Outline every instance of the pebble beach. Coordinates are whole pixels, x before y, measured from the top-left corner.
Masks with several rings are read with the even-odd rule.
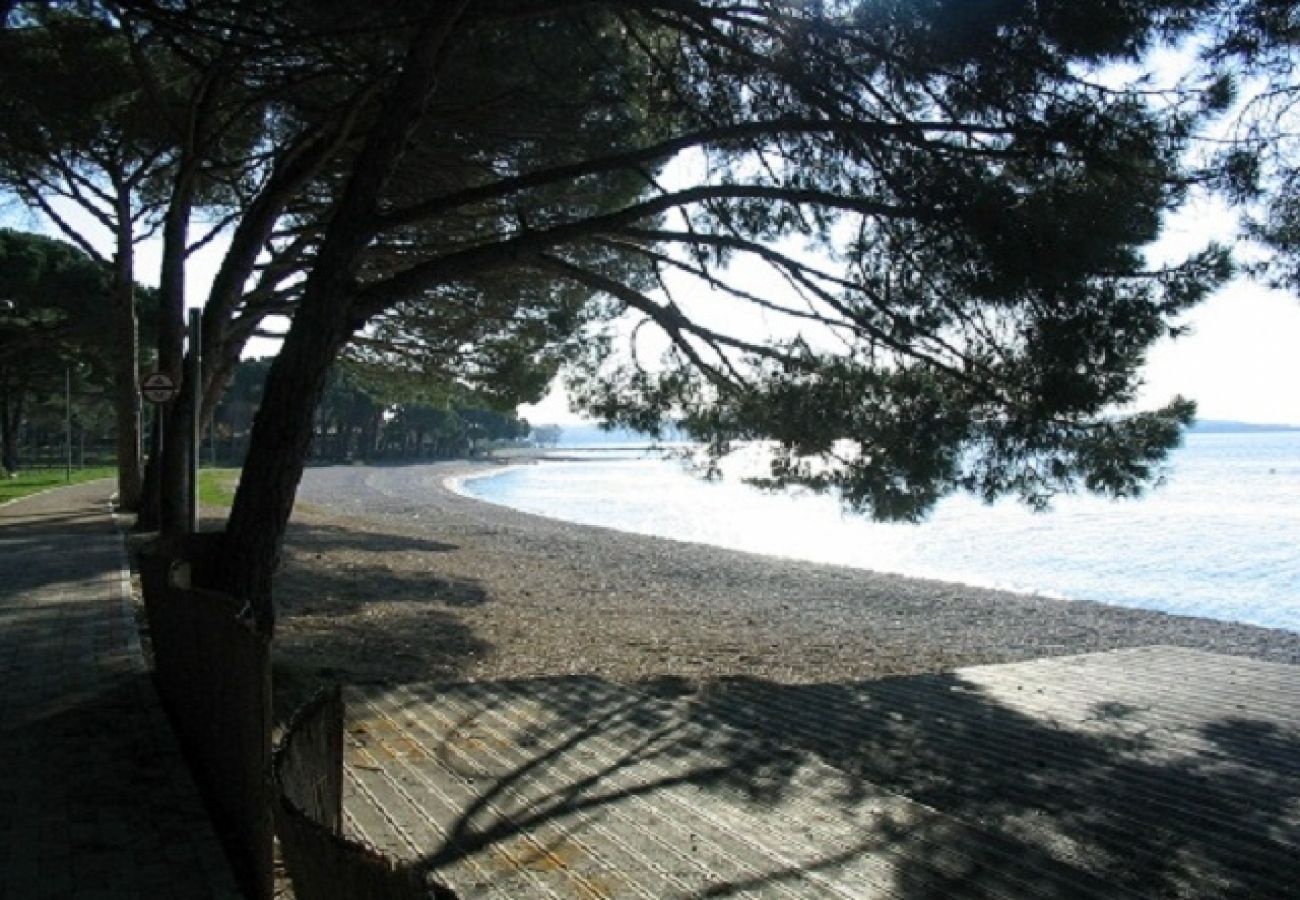
[[[1300,663],[1300,633],[1077,601],[1004,592],[746,553],[546,519],[468,498],[448,489],[447,480],[482,474],[493,463],[314,468],[305,473],[278,581],[278,679],[289,702],[321,681],[372,683],[494,680],[580,673],[621,681],[670,678],[698,685],[715,679],[744,678],[793,683],[857,681],[948,670],[956,667],[1158,644],[1196,648],[1278,662]]]

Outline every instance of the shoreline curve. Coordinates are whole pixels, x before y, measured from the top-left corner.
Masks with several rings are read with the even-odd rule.
[[[1191,647],[1288,663],[1300,663],[1300,632],[1001,590],[763,555],[542,517],[457,493],[445,481],[502,470],[502,463],[451,462],[419,465],[315,468],[306,472],[287,546],[285,631],[293,635],[296,607],[322,605],[329,572],[314,580],[311,571],[325,563],[339,576],[364,570],[385,596],[348,601],[348,610],[376,628],[385,616],[406,621],[419,611],[442,625],[424,637],[451,657],[436,677],[497,678],[584,672],[618,679],[752,677],[788,682],[862,679],[950,670],[954,667],[1161,644]],[[445,646],[450,631],[473,652]]]

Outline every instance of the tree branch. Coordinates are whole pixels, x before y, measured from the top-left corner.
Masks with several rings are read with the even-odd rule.
[[[904,124],[802,119],[778,119],[759,122],[745,122],[706,128],[633,150],[542,170],[459,191],[422,203],[389,211],[381,217],[381,226],[387,228],[413,224],[464,206],[496,200],[527,190],[620,170],[635,170],[647,163],[674,155],[684,150],[706,145],[749,140],[760,137],[810,135],[905,138],[914,143],[928,133],[979,134],[1007,136],[1013,133],[1012,129],[947,122],[924,121]]]

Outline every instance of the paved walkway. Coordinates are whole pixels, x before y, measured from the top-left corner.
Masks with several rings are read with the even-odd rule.
[[[1300,667],[1170,647],[1150,647],[872,682],[787,685],[735,678],[697,693],[668,682],[631,688],[590,677],[349,691],[347,820],[351,831],[395,855],[422,860],[466,900],[473,898],[706,898],[1046,898],[1224,898],[1281,900],[1300,896]]]
[[[107,481],[60,490],[0,507],[0,899],[69,898],[73,900],[202,900],[240,896],[142,661],[124,579],[121,543],[107,514]]]

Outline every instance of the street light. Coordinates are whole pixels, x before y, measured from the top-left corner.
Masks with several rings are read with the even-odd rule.
[[[72,471],[72,427],[71,404],[71,364],[66,362],[65,367],[65,482],[70,483]]]
[[[16,308],[16,304],[14,300],[7,298],[0,298],[0,313],[7,314],[12,314]],[[15,473],[10,472],[7,466],[9,459],[0,459],[0,476],[9,477],[13,477]],[[7,405],[1,412],[7,417],[8,413]],[[0,427],[7,427],[7,422],[5,425]]]

